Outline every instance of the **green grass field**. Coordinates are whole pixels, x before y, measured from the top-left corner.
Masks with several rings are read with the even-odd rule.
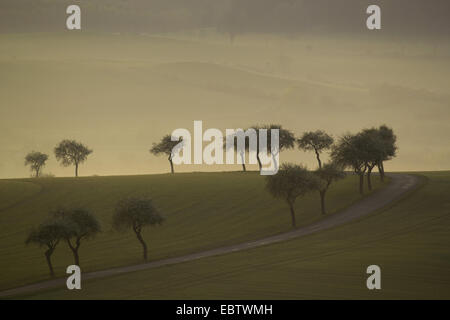
[[[290,218],[287,205],[282,201],[273,199],[264,189],[264,178],[255,172],[230,172],[226,173],[194,173],[190,174],[106,177],[64,178],[50,178],[18,180],[0,180],[0,190],[9,190],[0,194],[0,218],[0,288],[4,289],[48,279],[48,271],[43,253],[44,249],[32,246],[27,247],[24,243],[28,230],[43,221],[51,209],[60,206],[82,206],[93,210],[101,222],[103,231],[96,239],[82,243],[80,250],[81,266],[85,272],[141,262],[141,248],[133,232],[119,233],[113,231],[111,225],[114,206],[119,198],[130,195],[150,195],[167,220],[163,225],[145,230],[144,236],[148,243],[150,260],[171,257],[259,238],[290,230]],[[331,214],[360,199],[357,190],[357,179],[352,175],[331,188],[328,197],[328,207]],[[304,225],[321,218],[318,194],[313,193],[297,201],[296,207],[299,224]],[[52,256],[57,276],[64,276],[66,266],[73,263],[70,251],[65,243],[60,243]],[[375,178],[377,188],[382,185]]]
[[[170,299],[321,299],[335,298],[394,299],[402,298],[450,299],[450,256],[449,252],[450,236],[450,201],[447,194],[450,189],[450,172],[422,173],[425,177],[422,187],[389,208],[361,220],[320,233],[278,244],[236,253],[102,279],[84,282],[81,291],[53,290],[28,296],[26,298],[53,298],[75,299],[79,298]],[[374,263],[381,267],[381,291],[369,291],[366,287],[366,267]]]

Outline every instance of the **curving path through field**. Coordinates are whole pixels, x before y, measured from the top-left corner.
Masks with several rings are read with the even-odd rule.
[[[305,227],[301,227],[291,231],[253,241],[243,243],[209,250],[177,257],[171,258],[130,266],[120,267],[87,273],[82,274],[82,281],[86,280],[100,278],[169,265],[196,260],[201,258],[215,256],[258,247],[292,239],[307,235],[335,227],[366,216],[395,202],[408,192],[414,190],[419,184],[419,177],[411,175],[397,173],[399,174],[388,174],[391,180],[388,186],[363,199],[340,212],[332,215]],[[4,297],[32,292],[44,289],[65,286],[66,278],[61,278],[15,288],[0,292],[0,297]]]

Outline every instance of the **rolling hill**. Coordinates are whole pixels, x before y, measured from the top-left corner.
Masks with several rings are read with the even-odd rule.
[[[447,196],[450,185],[450,172],[429,172],[421,174],[424,183],[420,188],[390,207],[364,219],[323,232],[277,244],[216,257],[202,259],[195,261],[86,282],[82,290],[75,292],[61,289],[27,295],[21,298],[42,299],[91,299],[95,298],[132,299],[415,299],[450,299],[450,277],[448,273],[450,262],[448,251],[450,232],[449,200]],[[366,267],[375,263],[381,267],[381,290],[370,291],[366,287]]]
[[[150,260],[156,260],[260,238],[290,230],[290,218],[287,205],[283,202],[272,198],[264,189],[264,178],[256,172],[225,172],[219,173],[199,173],[167,175],[91,177],[77,178],[49,178],[14,180],[0,180],[0,189],[14,186],[9,193],[0,193],[0,204],[11,197],[11,193],[18,194],[15,201],[0,211],[0,270],[0,288],[4,289],[38,281],[48,278],[48,272],[42,249],[31,246],[26,248],[24,241],[30,228],[39,224],[47,217],[50,210],[63,206],[79,206],[91,209],[101,222],[103,231],[96,239],[84,242],[80,250],[80,258],[83,271],[99,270],[117,266],[141,263],[141,248],[133,233],[119,233],[112,231],[111,223],[115,204],[120,198],[132,195],[150,195],[167,220],[162,226],[146,229],[144,235],[148,243]],[[328,197],[328,207],[331,214],[360,199],[357,189],[357,178],[351,175],[331,188]],[[299,224],[304,225],[322,218],[318,194],[313,193],[296,202]],[[65,243],[60,243],[54,253],[53,262],[58,276],[64,275],[65,267],[72,263],[72,256]],[[378,179],[374,179],[378,188],[382,186]]]

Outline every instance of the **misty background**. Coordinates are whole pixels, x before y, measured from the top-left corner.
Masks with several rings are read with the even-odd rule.
[[[243,33],[247,32],[292,33],[365,33],[362,15],[370,4],[377,4],[382,8],[384,28],[392,35],[397,34],[426,35],[431,33],[435,34],[450,35],[450,3],[446,0],[338,0],[220,0],[50,0],[2,0],[0,4],[0,31],[8,32],[56,31],[64,25],[65,17],[60,15],[71,4],[77,4],[83,9],[83,28],[91,31],[124,32],[164,32],[203,28],[214,28],[223,32]]]
[[[399,153],[396,159],[385,164],[387,170],[442,170],[450,168],[449,126],[450,26],[450,2],[438,0],[429,1],[289,0],[193,0],[109,1],[1,0],[0,5],[0,178],[26,177],[31,174],[24,164],[24,157],[31,149],[47,153],[51,156],[43,172],[63,176],[73,176],[73,168],[60,167],[54,158],[53,149],[62,138],[77,139],[95,151],[80,168],[80,175],[139,174],[169,172],[168,159],[154,157],[148,151],[153,143],[176,128],[186,128],[193,132],[193,120],[203,120],[204,128],[235,128],[278,122],[298,135],[307,130],[324,129],[336,137],[348,131],[355,132],[363,128],[385,124],[393,127],[398,136]],[[382,10],[382,31],[370,31],[365,27],[366,9],[369,4],[379,4]],[[71,4],[79,4],[82,11],[82,31],[65,30],[66,7]],[[281,154],[281,161],[302,162],[314,167],[314,156],[300,151],[289,151]],[[240,166],[191,166],[178,166],[175,171],[240,170]]]

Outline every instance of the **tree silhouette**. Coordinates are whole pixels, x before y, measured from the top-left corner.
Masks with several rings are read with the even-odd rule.
[[[233,142],[232,146],[233,146],[235,152],[237,152],[239,157],[241,159],[243,172],[246,172],[246,168],[245,161],[246,152],[249,152],[250,148],[249,143],[250,143],[250,139],[248,135],[247,134],[246,136],[244,131],[238,131],[233,134],[225,137],[224,136],[223,142],[223,146],[226,151],[228,146],[227,141]],[[243,138],[244,144],[244,148],[243,150],[239,150],[238,146],[238,142],[239,138]]]
[[[359,190],[360,194],[364,194],[364,175],[367,169],[367,162],[369,158],[367,154],[366,137],[360,134],[353,135],[351,134],[346,134],[340,138],[337,144],[333,146],[331,154],[334,163],[343,167],[343,168],[348,167],[352,168],[355,173],[359,175]]]
[[[371,174],[374,167],[378,165],[382,162],[385,157],[385,145],[383,140],[377,129],[371,128],[373,129],[365,129],[359,134],[363,140],[366,154],[367,179],[368,191],[372,190]]]
[[[41,247],[47,247],[45,254],[46,259],[50,272],[50,276],[54,277],[54,272],[51,260],[51,257],[57,245],[63,237],[67,226],[62,220],[50,220],[43,223],[37,228],[30,231],[28,236],[25,242],[27,244],[35,244]]]
[[[332,183],[341,179],[345,178],[345,174],[340,166],[334,163],[326,163],[315,171],[315,174],[324,182],[319,185],[318,191],[320,195],[321,201],[321,210],[322,214],[326,214],[325,197],[327,192],[329,188]]]
[[[257,125],[252,128],[256,131],[257,143],[257,148],[256,153],[260,172],[262,170],[262,164],[259,156],[260,150],[260,130],[267,130],[267,152],[271,154],[274,158],[275,154],[272,154],[272,148],[270,136],[272,129],[279,129],[279,143],[278,150],[276,150],[276,154],[284,150],[290,149],[294,148],[295,142],[296,140],[294,135],[290,130],[284,129],[281,125],[277,124],[271,124],[269,125],[265,125],[261,126]]]
[[[33,151],[29,153],[28,153],[25,158],[25,165],[30,165],[31,170],[35,172],[35,177],[39,177],[41,173],[41,169],[45,166],[45,164],[48,159],[48,155],[40,152]]]
[[[151,199],[144,197],[131,197],[120,200],[117,204],[113,218],[113,227],[117,230],[124,230],[130,228],[132,228],[143,248],[143,256],[144,260],[147,260],[147,245],[142,236],[142,229],[147,226],[159,225],[164,221],[163,217],[159,214],[158,210],[154,207]]]
[[[73,254],[75,266],[76,265],[80,266],[79,254],[79,250],[82,240],[92,238],[101,231],[100,224],[94,215],[88,210],[80,208],[72,209],[66,209],[60,208],[53,213],[53,217],[61,219],[65,222],[65,225],[63,237],[67,243]]]
[[[172,159],[173,155],[173,148],[182,141],[182,140],[181,136],[178,141],[172,141],[172,139],[171,135],[165,135],[161,140],[159,143],[154,143],[151,149],[150,148],[150,153],[155,154],[153,155],[157,156],[161,154],[164,154],[168,156],[168,160],[170,164],[172,175],[174,172],[174,168]]]
[[[283,164],[276,175],[271,175],[266,177],[266,188],[272,196],[285,200],[290,208],[292,227],[296,227],[296,221],[294,205],[297,198],[320,188],[321,181],[317,176],[307,170],[305,167],[292,164]]]
[[[383,161],[389,160],[396,155],[396,137],[391,129],[384,125],[377,128],[363,129],[358,135],[361,142],[360,147],[366,163],[367,171],[367,179],[368,189],[372,190],[371,174],[374,167],[378,166],[381,181],[384,181],[384,168]]]
[[[397,149],[396,142],[397,138],[393,131],[393,129],[386,126],[386,125],[382,125],[378,128],[378,132],[383,142],[384,156],[377,164],[380,175],[380,180],[384,181],[385,174],[384,169],[384,162],[389,160],[396,156]]]
[[[313,132],[305,132],[300,139],[297,140],[298,147],[303,150],[308,151],[313,151],[315,152],[319,167],[320,168],[322,167],[322,163],[320,157],[320,153],[325,150],[330,149],[333,143],[334,143],[334,139],[329,135],[325,132],[321,130],[318,130]]]
[[[74,140],[62,140],[59,144],[54,150],[55,154],[57,160],[61,162],[61,165],[66,166],[75,165],[75,176],[78,177],[78,170],[79,164],[83,163],[87,158],[93,151],[87,147],[80,143]]]

